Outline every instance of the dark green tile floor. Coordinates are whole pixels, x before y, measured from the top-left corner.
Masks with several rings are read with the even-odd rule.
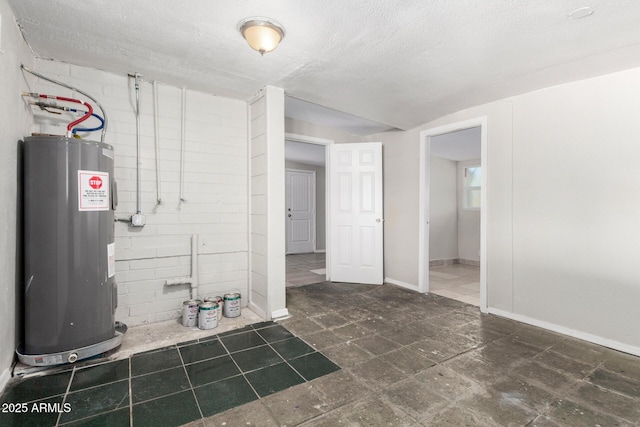
[[[86,367],[72,367],[60,373],[11,381],[0,398],[3,404],[22,404],[27,413],[0,413],[0,426],[177,426],[214,415],[339,370],[337,365],[283,327],[273,322],[263,322],[232,331],[160,349],[134,355],[130,358]]]

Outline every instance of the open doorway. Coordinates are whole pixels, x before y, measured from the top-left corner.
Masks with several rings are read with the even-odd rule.
[[[286,252],[286,287],[299,286],[326,281],[327,220],[326,215],[326,145],[333,141],[299,135],[285,134],[285,161],[286,175],[285,194]]]
[[[421,132],[420,251],[420,290],[440,295],[478,306],[486,312],[486,169],[486,120],[482,118]]]
[[[481,130],[479,126],[435,136],[430,139],[429,174],[430,191],[429,216],[430,220],[429,245],[429,292],[477,306],[480,302],[480,202],[482,169],[481,164]]]

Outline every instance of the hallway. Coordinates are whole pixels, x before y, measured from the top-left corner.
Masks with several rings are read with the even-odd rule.
[[[324,270],[326,266],[325,253],[308,253],[304,254],[294,254],[286,255],[286,286],[291,287],[317,283],[325,280]]]

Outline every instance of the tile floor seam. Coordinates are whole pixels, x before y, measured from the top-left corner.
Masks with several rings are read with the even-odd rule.
[[[635,422],[616,413],[601,409],[592,404],[592,403],[577,395],[571,396],[567,393],[567,399],[571,400],[576,401],[582,405],[595,412],[602,412],[613,417],[622,419],[628,422]],[[603,387],[597,384],[592,383],[586,380],[578,380],[578,382],[596,387],[597,389],[606,393],[609,392],[622,397],[626,400],[634,400],[633,398],[609,388]],[[581,387],[577,387],[576,390]]]
[[[308,383],[309,381],[289,363],[289,361],[284,357],[274,348],[269,344],[269,347],[281,357],[284,362],[285,363],[298,375],[304,380],[304,383]],[[302,355],[297,357],[297,358],[302,357],[307,355]],[[332,359],[331,362],[335,363]],[[329,358],[326,356],[325,356],[325,357]]]
[[[133,403],[132,382],[132,359],[131,355],[128,359],[129,374],[128,378],[129,382],[129,425],[133,427]]]
[[[87,387],[71,391],[70,391],[66,394],[75,394],[81,392],[98,388],[104,386],[114,384],[119,382],[123,382],[128,379],[127,378],[123,378],[118,380],[101,383],[100,384]]]
[[[382,401],[393,409],[395,408],[397,411],[410,418],[410,420],[416,423],[420,424],[420,419],[417,419],[394,403],[381,391],[380,391],[376,393],[378,394],[378,396]]]
[[[190,390],[192,394],[196,404],[196,406],[200,415],[200,419],[205,419],[202,411],[193,386],[192,382],[185,365],[184,360],[180,351],[178,347],[175,348],[181,361],[183,370],[189,384]],[[185,390],[181,390],[177,393],[183,392]],[[170,396],[171,394],[167,395],[162,397]],[[133,410],[133,404],[132,406],[132,412]],[[131,426],[133,427],[133,422]],[[137,402],[140,403],[142,402]]]
[[[242,376],[242,372],[241,372],[234,375],[227,377],[219,379],[205,383],[197,385],[193,387],[194,390],[198,389],[218,383],[223,381],[241,376]],[[150,400],[154,400],[155,398],[154,399],[150,399]]]
[[[222,340],[220,339],[219,341],[227,353],[231,360],[239,371],[243,378],[250,387],[257,397],[258,399],[262,398],[260,396],[255,389],[253,385],[246,377],[245,374],[232,356],[228,349]]]
[[[570,394],[571,390],[577,391],[580,387],[586,383],[596,386],[597,388],[606,392],[614,391],[613,390],[600,387],[587,381],[581,379],[577,379],[575,387],[570,388],[566,391],[565,395],[562,400],[567,400],[578,404],[596,413],[603,413],[609,415],[615,419],[622,420],[628,422],[634,423],[634,421],[628,419],[620,416],[619,414],[607,411],[582,398],[576,394],[572,395]],[[581,386],[580,383],[584,383]]]
[[[279,420],[276,416],[276,415],[266,403],[264,400],[264,398],[259,396],[258,400],[260,404],[267,412],[271,417],[271,418],[277,422],[279,426],[283,427],[287,427],[286,425],[282,425],[279,421]]]
[[[71,371],[71,375],[63,398],[62,404],[63,406],[67,398],[75,375],[76,369],[75,365]],[[62,416],[62,412],[60,412],[57,417],[55,425],[58,426],[60,422]]]
[[[112,413],[124,409],[120,407],[120,408],[116,407],[116,408],[104,412],[100,412],[99,414],[91,414],[81,418],[71,420],[67,422],[57,425],[61,427],[67,426],[73,423],[86,420],[93,418],[97,418],[103,415]],[[130,423],[133,423],[132,422],[130,418]]]
[[[180,365],[172,366],[168,368],[158,369],[160,370],[145,373],[137,375],[131,375],[131,379],[137,378],[135,379],[140,378],[159,373],[168,371],[182,366],[182,364]],[[187,366],[195,363],[199,363],[196,361],[185,365],[187,365]],[[112,382],[116,382],[118,381],[114,381]],[[206,359],[209,360],[211,359]]]
[[[256,349],[258,348],[267,346],[268,343],[264,343],[266,344],[256,345],[258,346],[249,347],[238,350],[233,351],[228,353],[230,355],[245,351],[250,350]]]
[[[131,407],[150,402],[179,394],[191,390],[192,388],[187,389],[175,391],[170,393],[144,400],[142,400],[133,404]],[[193,388],[197,388],[198,388],[202,386],[197,386]],[[109,412],[113,412],[111,411],[106,411]]]

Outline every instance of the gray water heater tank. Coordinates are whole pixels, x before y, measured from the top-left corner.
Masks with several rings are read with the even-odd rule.
[[[30,355],[61,353],[95,345],[113,339],[115,335],[115,311],[117,303],[115,276],[114,215],[116,203],[113,147],[103,143],[58,136],[33,136],[24,139],[24,252],[25,332],[24,353]]]

